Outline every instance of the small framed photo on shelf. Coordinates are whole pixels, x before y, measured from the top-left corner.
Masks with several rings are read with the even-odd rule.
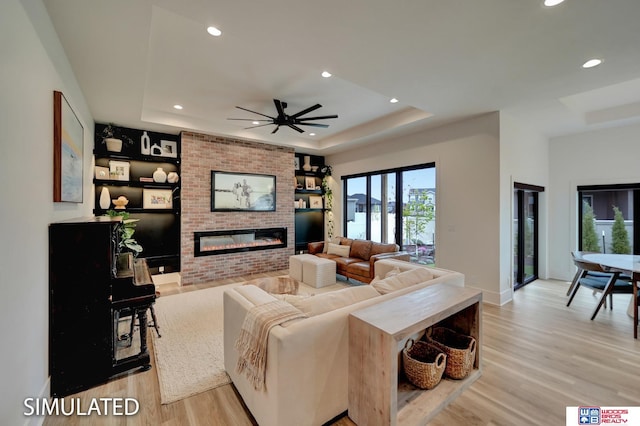
[[[177,142],[173,141],[161,140],[161,156],[166,157],[177,158]]]
[[[322,196],[309,196],[309,208],[314,209],[322,209],[323,207],[323,201]]]
[[[172,202],[172,190],[168,189],[153,189],[143,188],[143,208],[148,209],[170,209],[173,207]]]
[[[121,161],[109,161],[109,173],[110,179],[114,180],[123,181],[129,181],[129,175],[130,163]]]
[[[316,188],[315,177],[311,177],[307,176],[306,178],[305,176],[305,189],[308,190],[315,190]]]
[[[110,172],[109,168],[101,166],[95,166],[95,178],[99,180],[109,180],[110,178]]]

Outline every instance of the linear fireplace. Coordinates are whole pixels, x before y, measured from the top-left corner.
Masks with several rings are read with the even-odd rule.
[[[235,230],[194,232],[194,255],[195,257],[247,251],[263,250],[287,247],[287,228],[267,228],[263,229],[251,229]]]

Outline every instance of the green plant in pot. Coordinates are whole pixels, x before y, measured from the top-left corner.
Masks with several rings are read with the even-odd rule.
[[[133,146],[134,142],[130,137],[123,133],[122,129],[116,126],[112,123],[110,123],[102,130],[102,141],[106,146],[108,151],[115,152],[121,152],[122,150],[123,144],[127,144],[129,146]]]
[[[119,247],[120,251],[127,251],[132,252],[135,259],[143,250],[143,248],[133,237],[135,232],[135,228],[139,219],[130,219],[130,212],[123,211],[107,210],[106,215],[112,217],[122,217],[122,225],[120,228],[120,238]]]

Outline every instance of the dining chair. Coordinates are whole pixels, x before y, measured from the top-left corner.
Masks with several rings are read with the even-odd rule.
[[[628,279],[620,277],[620,272],[614,271],[608,271],[604,269],[598,264],[585,261],[580,259],[575,255],[573,260],[578,269],[578,273],[576,274],[575,285],[572,283],[569,299],[566,306],[570,305],[578,290],[582,286],[601,291],[602,295],[590,319],[593,320],[598,313],[602,305],[605,304],[607,296],[609,296],[609,305],[612,310],[613,306],[613,294],[633,294],[633,288],[632,284]]]

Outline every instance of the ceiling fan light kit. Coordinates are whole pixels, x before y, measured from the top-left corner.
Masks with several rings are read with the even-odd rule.
[[[330,125],[319,123],[310,123],[309,121],[332,119],[338,118],[338,115],[330,115],[310,117],[302,117],[305,115],[322,107],[320,104],[316,104],[303,110],[291,115],[287,115],[284,110],[287,108],[287,103],[274,98],[274,102],[278,115],[274,117],[254,111],[238,106],[236,108],[262,116],[268,119],[259,119],[229,118],[229,120],[251,121],[252,123],[259,122],[264,122],[264,123],[244,128],[249,129],[271,125],[276,126],[271,133],[275,133],[279,130],[280,126],[285,126],[293,129],[300,133],[304,133],[304,130],[298,126],[308,126],[326,128]]]

